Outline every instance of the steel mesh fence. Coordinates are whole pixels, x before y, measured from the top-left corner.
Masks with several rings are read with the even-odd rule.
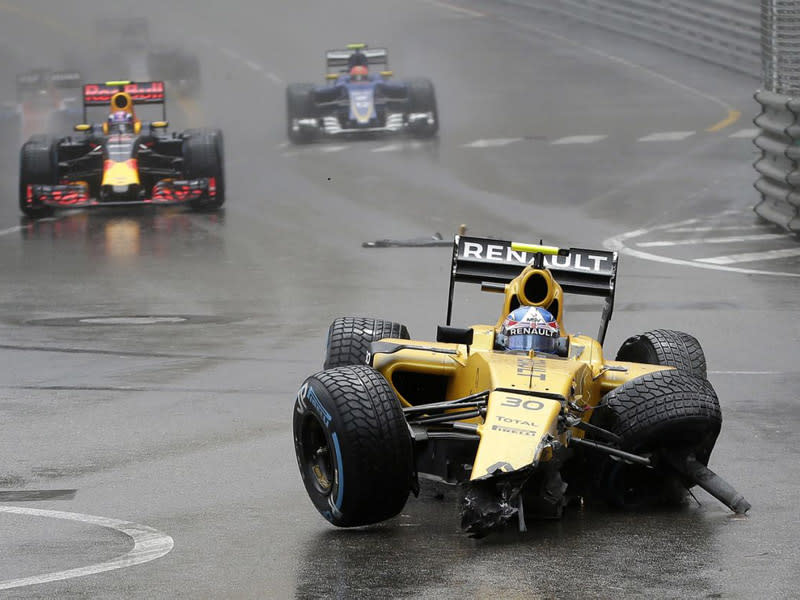
[[[777,93],[791,96],[800,92],[800,0],[761,0],[761,40],[763,81],[765,89]]]

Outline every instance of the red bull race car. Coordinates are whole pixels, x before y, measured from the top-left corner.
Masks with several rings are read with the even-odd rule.
[[[167,131],[164,83],[159,81],[143,82],[114,81],[83,86],[83,122],[74,126],[76,135],[59,138],[35,134],[22,147],[20,158],[19,200],[21,212],[33,219],[48,216],[56,209],[140,204],[153,205],[187,205],[194,209],[217,209],[223,205],[225,198],[223,135],[219,129],[191,129],[180,133]],[[137,105],[161,105],[161,120],[141,121],[134,110]],[[102,123],[88,123],[88,109],[92,107],[107,107],[108,115]]]
[[[392,133],[406,133],[423,138],[436,136],[440,125],[434,88],[429,78],[417,78],[404,81],[392,81],[393,72],[388,69],[388,51],[384,48],[369,48],[361,43],[348,45],[344,50],[331,50],[326,53],[326,84],[294,83],[287,86],[287,131],[289,139],[295,143],[308,143],[322,137],[335,137]],[[378,66],[380,70],[372,71],[372,66]]]

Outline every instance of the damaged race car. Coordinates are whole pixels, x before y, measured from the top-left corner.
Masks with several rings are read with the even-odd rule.
[[[344,527],[370,525],[397,516],[423,479],[458,488],[462,529],[476,538],[514,522],[525,531],[527,518],[559,518],[567,505],[595,499],[624,509],[684,502],[691,487],[698,485],[740,515],[751,505],[707,465],[722,423],[719,399],[706,377],[706,362],[700,343],[688,333],[658,328],[626,339],[612,361],[605,357],[602,345],[613,310],[618,259],[616,252],[573,248],[567,249],[474,237],[455,236],[446,325],[438,327],[436,341],[412,340],[404,324],[355,316],[335,319],[329,329],[324,370],[307,377],[297,393],[293,415],[293,434],[298,466],[308,495],[319,512],[334,525]],[[500,317],[495,323],[464,328],[450,326],[456,282],[480,284],[483,290],[502,294]],[[602,297],[604,304],[597,338],[567,333],[564,325],[565,293]]]
[[[167,133],[164,82],[135,82],[119,81],[84,85],[83,90],[83,122],[74,126],[77,135],[59,138],[42,135],[32,136],[22,147],[20,158],[19,201],[21,212],[32,218],[48,216],[55,208],[76,208],[141,204],[152,205],[187,205],[194,209],[219,209],[225,200],[223,137],[219,129],[192,129],[179,133]],[[134,110],[136,105],[161,105],[161,120],[141,121]],[[108,110],[108,117],[101,123],[88,124],[87,109],[101,106]]]
[[[388,51],[384,48],[369,48],[361,43],[348,45],[344,50],[331,50],[326,53],[327,84],[295,83],[288,85],[286,92],[287,114],[287,131],[290,141],[297,144],[309,143],[319,138],[404,132],[420,138],[429,138],[438,134],[439,120],[434,87],[430,79],[418,78],[402,81],[392,81],[393,72],[388,69]],[[377,65],[378,71],[370,70]]]

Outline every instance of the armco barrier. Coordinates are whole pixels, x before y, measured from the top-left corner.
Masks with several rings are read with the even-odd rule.
[[[762,130],[754,141],[755,145],[761,150],[761,157],[753,164],[760,176],[754,186],[761,195],[761,201],[754,207],[754,211],[763,218],[792,231],[800,231],[800,99],[796,100],[783,95],[765,91],[758,91],[754,96],[763,109],[754,121]]]

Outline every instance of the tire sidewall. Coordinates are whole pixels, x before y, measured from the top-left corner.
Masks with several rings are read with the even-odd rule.
[[[329,393],[315,376],[311,376],[302,385],[297,393],[293,418],[293,433],[296,457],[303,482],[310,499],[322,516],[335,525],[340,525],[343,521],[342,507],[344,503],[343,470],[344,457],[341,437],[337,427],[340,417],[339,412]],[[325,494],[318,490],[311,478],[309,465],[303,464],[302,458],[304,450],[302,446],[303,429],[309,418],[317,420],[322,426],[331,455],[330,457],[334,472],[330,493]]]

